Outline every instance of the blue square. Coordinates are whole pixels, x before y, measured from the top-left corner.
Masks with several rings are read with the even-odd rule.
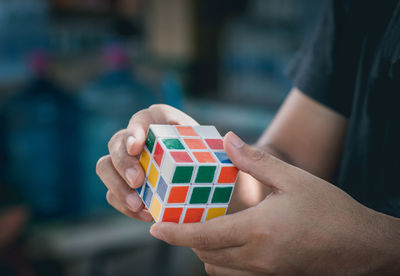
[[[146,183],[143,194],[143,199],[145,203],[147,208],[150,208],[153,195],[153,193],[148,183]]]
[[[159,182],[157,188],[157,192],[160,197],[162,200],[163,201],[164,201],[168,186],[162,176],[159,178]]]
[[[225,152],[214,152],[214,153],[217,157],[221,163],[226,164],[232,164],[231,160],[229,158]]]
[[[141,193],[143,185],[138,188],[136,190],[140,197],[141,195]]]

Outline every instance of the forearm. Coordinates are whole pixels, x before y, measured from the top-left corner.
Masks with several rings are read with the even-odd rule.
[[[365,265],[370,267],[366,274],[371,275],[400,275],[400,219],[376,212],[371,209],[372,217],[371,225],[365,227],[370,229],[364,229],[369,235],[365,235],[366,248],[369,248],[371,252],[370,257],[370,261]]]

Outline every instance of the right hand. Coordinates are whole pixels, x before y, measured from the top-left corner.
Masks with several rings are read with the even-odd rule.
[[[121,130],[114,135],[110,140],[108,144],[109,154],[100,158],[97,163],[96,167],[96,171],[98,175],[108,189],[106,197],[109,204],[122,213],[132,218],[148,222],[153,220],[148,210],[144,209],[144,204],[134,189],[139,188],[144,182],[145,174],[139,162],[139,157],[144,147],[147,131],[150,124],[194,125],[199,125],[196,121],[184,113],[170,106],[161,104],[157,104],[138,112],[132,116],[126,129]]]

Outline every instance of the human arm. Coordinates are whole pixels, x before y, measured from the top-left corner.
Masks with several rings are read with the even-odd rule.
[[[329,181],[332,177],[339,161],[346,132],[347,120],[344,116],[324,106],[310,98],[296,88],[293,88],[272,122],[258,141],[255,146],[268,152],[274,156],[324,179]],[[257,181],[246,173],[240,172],[239,180],[236,186],[229,212],[235,212],[250,207],[260,202],[271,190]]]

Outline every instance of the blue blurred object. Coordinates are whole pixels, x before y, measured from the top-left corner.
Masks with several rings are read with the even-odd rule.
[[[6,182],[18,192],[31,209],[35,218],[40,219],[50,218],[73,215],[79,211],[80,203],[78,175],[78,167],[76,153],[79,152],[78,143],[77,121],[79,114],[76,103],[64,90],[51,80],[48,74],[49,58],[46,52],[37,52],[32,55],[30,60],[35,76],[28,82],[23,90],[8,101],[2,112],[4,123],[4,139],[6,154]]]
[[[181,82],[179,77],[176,73],[172,72],[167,72],[164,76],[161,83],[161,91],[163,102],[176,108],[182,110],[183,108],[183,94]]]
[[[135,78],[129,67],[128,57],[126,51],[121,45],[113,44],[105,48],[104,54],[107,65],[107,71],[85,87],[80,96],[80,103],[85,112],[81,127],[83,135],[83,148],[81,155],[83,166],[83,185],[84,209],[88,214],[92,214],[102,212],[108,208],[105,195],[107,190],[98,177],[95,172],[96,161],[102,156],[108,154],[107,144],[114,133],[123,128],[127,127],[130,117],[138,111],[156,102],[155,93],[144,84]]]

